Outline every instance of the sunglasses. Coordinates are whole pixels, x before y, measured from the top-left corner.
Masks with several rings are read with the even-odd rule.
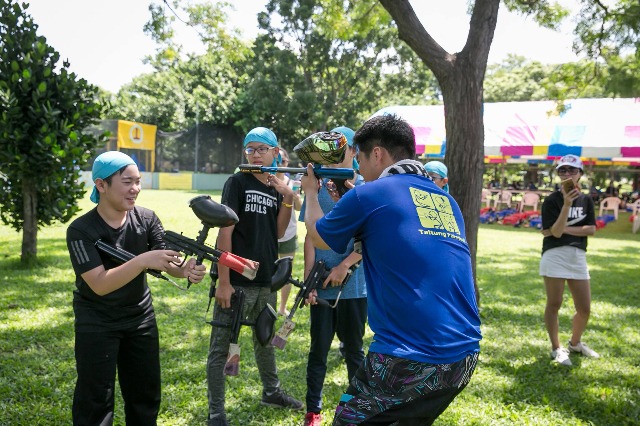
[[[577,175],[580,171],[580,169],[578,168],[558,168],[557,171],[558,175]]]

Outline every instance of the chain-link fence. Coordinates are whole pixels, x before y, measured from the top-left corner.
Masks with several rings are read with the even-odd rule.
[[[205,123],[184,131],[172,132],[157,131],[156,135],[154,168],[152,166],[150,153],[139,150],[123,149],[121,150],[134,158],[141,167],[141,171],[170,172],[189,171],[194,172],[228,174],[232,173],[237,166],[243,162],[242,149],[242,135],[232,127],[222,127],[210,125]],[[105,151],[117,149],[117,140],[118,120],[103,120],[95,131],[109,131],[111,135],[106,145],[95,152],[96,156]],[[88,167],[91,167],[92,160]]]
[[[224,174],[233,173],[234,169],[242,162],[242,136],[234,128],[213,126],[208,124],[201,124],[186,131],[169,133],[158,130],[156,140],[156,170],[162,172],[190,171],[208,173],[220,173]]]

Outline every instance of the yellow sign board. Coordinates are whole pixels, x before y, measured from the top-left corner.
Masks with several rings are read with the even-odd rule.
[[[144,124],[128,121],[120,120],[118,121],[117,142],[118,149],[125,148],[125,149],[148,150],[155,150],[156,135],[157,127],[154,125]]]
[[[192,189],[192,174],[188,173],[159,173],[159,185],[158,189],[179,189],[188,190]]]

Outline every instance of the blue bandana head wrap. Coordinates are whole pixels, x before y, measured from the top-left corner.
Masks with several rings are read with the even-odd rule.
[[[270,130],[266,128],[262,127],[257,127],[248,132],[244,139],[243,147],[246,147],[248,143],[253,142],[263,143],[270,146],[274,147],[278,147],[278,141],[276,135]],[[277,158],[275,158],[271,166],[275,168],[280,161],[281,163],[281,157],[279,153]]]
[[[444,178],[448,178],[448,170],[446,165],[439,161],[430,161],[423,166],[427,172],[435,173]],[[443,190],[448,193],[449,191],[449,184],[445,184]]]
[[[346,137],[348,146],[353,148],[353,140],[355,133],[352,129],[349,128],[344,126],[340,126],[335,128],[330,131],[333,132],[337,132],[341,133]],[[357,161],[354,157],[352,167],[355,170],[359,170],[359,166]]]
[[[92,179],[95,184],[95,179],[104,179],[109,177],[125,166],[136,164],[130,156],[118,151],[109,151],[99,155],[94,161],[92,169]],[[90,198],[96,205],[99,201],[100,195],[94,183],[93,191]]]

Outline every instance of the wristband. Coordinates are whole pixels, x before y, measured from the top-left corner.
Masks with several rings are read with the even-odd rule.
[[[292,208],[293,206],[293,204],[289,204],[289,203],[284,202],[282,203],[284,207]]]

